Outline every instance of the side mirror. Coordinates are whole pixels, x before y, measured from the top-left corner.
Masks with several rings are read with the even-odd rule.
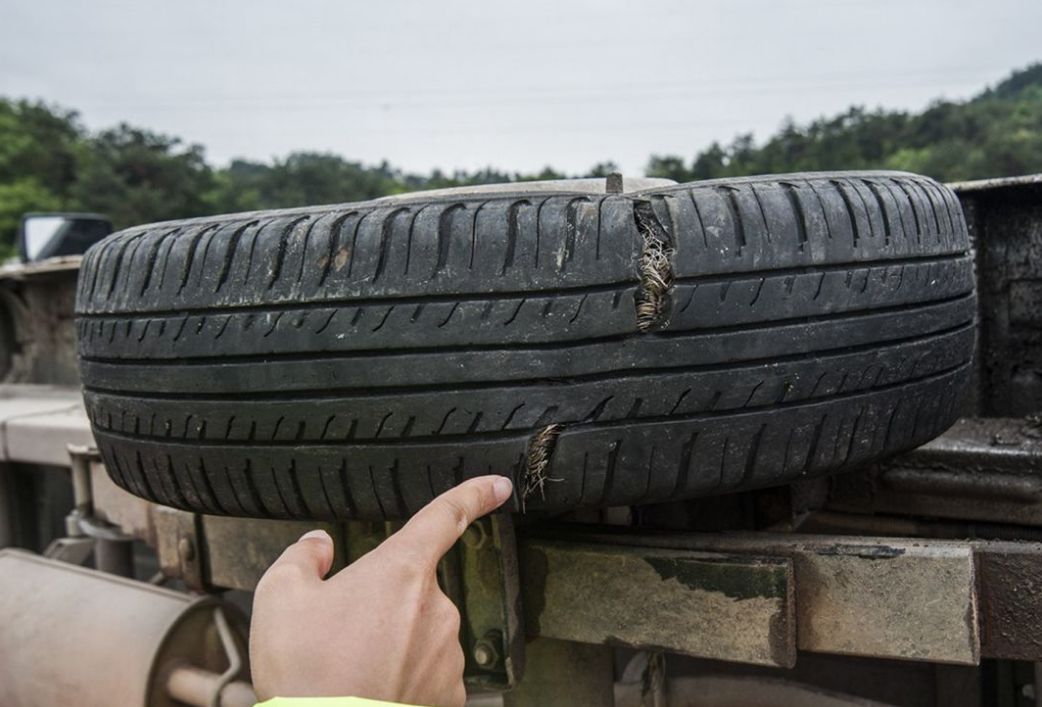
[[[75,213],[32,213],[23,215],[18,240],[19,255],[22,262],[34,262],[53,257],[83,254],[92,245],[111,233],[113,229],[107,217],[97,214]]]

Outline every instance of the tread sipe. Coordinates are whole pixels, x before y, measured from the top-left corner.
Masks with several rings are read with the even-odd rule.
[[[497,471],[515,477],[518,507],[559,510],[577,506],[642,504],[776,484],[851,467],[920,445],[952,424],[971,370],[976,310],[972,256],[961,208],[950,190],[925,177],[889,171],[782,175],[695,183],[622,194],[549,192],[440,195],[193,219],[126,229],[91,248],[82,264],[77,301],[79,349],[87,410],[106,466],[119,486],[157,502],[198,512],[281,518],[387,518],[408,516],[437,494],[468,477]]]

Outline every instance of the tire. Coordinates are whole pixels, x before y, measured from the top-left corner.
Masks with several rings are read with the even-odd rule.
[[[201,513],[280,518],[373,519],[405,517],[460,480],[493,471],[512,475],[525,510],[641,504],[768,486],[851,468],[915,447],[952,424],[970,376],[976,313],[973,266],[963,214],[953,192],[925,177],[893,172],[844,172],[718,180],[619,194],[551,192],[424,195],[363,203],[212,217],[130,228],[91,248],[82,264],[77,303],[80,364],[88,413],[108,471],[122,488],[160,503]]]

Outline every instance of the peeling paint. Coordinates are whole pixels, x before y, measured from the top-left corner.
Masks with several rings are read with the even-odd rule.
[[[783,598],[787,588],[778,575],[767,573],[750,573],[746,565],[735,565],[724,563],[695,565],[682,559],[665,557],[648,557],[644,559],[658,574],[664,580],[675,579],[690,589],[714,592],[718,592],[732,599],[743,600],[759,598]]]

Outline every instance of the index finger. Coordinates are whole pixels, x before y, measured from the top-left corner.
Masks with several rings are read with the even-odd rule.
[[[513,488],[511,480],[503,476],[490,475],[470,479],[440,495],[424,507],[396,533],[383,544],[390,549],[412,553],[433,567],[448,552],[473,521],[499,508],[511,495]]]

